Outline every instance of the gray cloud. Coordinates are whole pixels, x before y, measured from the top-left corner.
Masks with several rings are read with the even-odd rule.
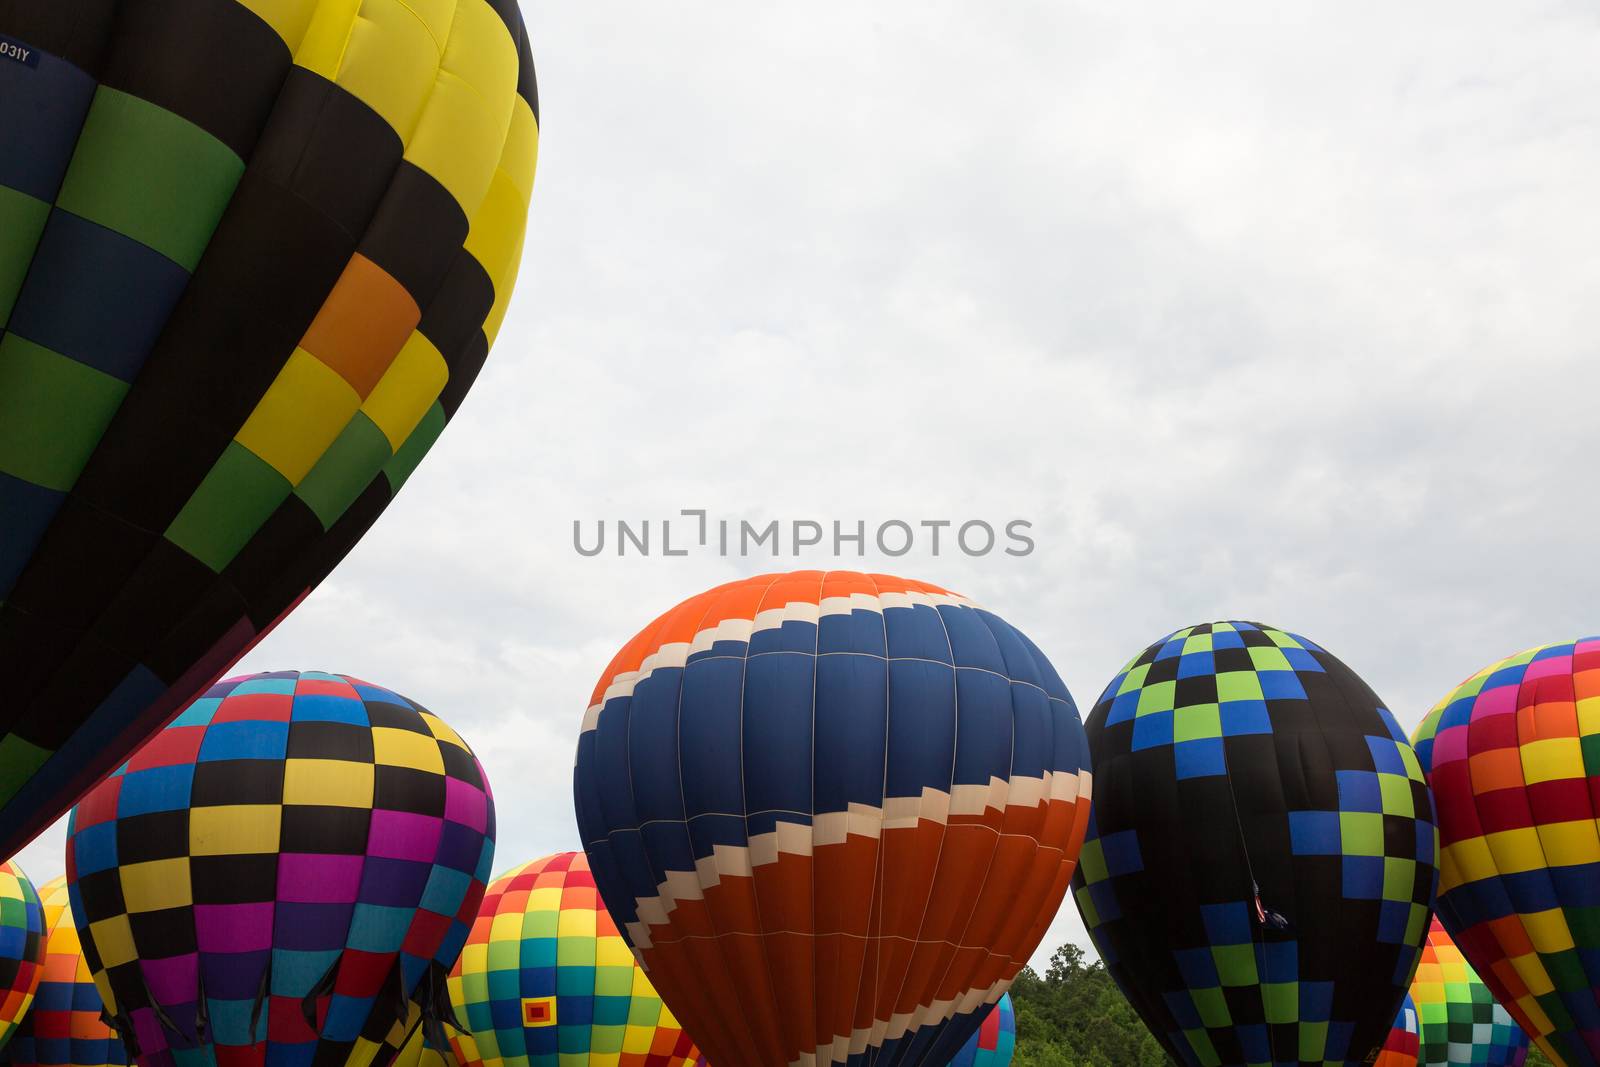
[[[710,584],[775,567],[773,560],[577,558],[569,545],[573,518],[650,518],[693,506],[749,518],[1031,517],[1040,547],[1031,558],[782,559],[776,566],[833,565],[902,572],[963,590],[1023,628],[1051,655],[1085,710],[1125,659],[1173,627],[1220,617],[1258,618],[1311,635],[1363,674],[1409,726],[1460,677],[1510,650],[1595,629],[1596,420],[1600,213],[1600,40],[1593,11],[1578,3],[1115,5],[905,3],[747,6],[724,2],[689,5],[541,5],[531,10],[547,125],[521,287],[499,344],[461,416],[363,545],[244,666],[325,668],[371,678],[431,706],[470,738],[490,771],[501,816],[501,866],[578,844],[570,810],[570,755],[590,688],[612,653],[655,613]],[[44,877],[60,869],[58,829],[22,858]],[[1068,904],[1040,952],[1085,934]]]

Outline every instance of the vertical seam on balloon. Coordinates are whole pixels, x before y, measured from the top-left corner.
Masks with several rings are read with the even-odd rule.
[[[761,953],[769,993],[773,991],[771,974],[772,964],[766,948],[765,929],[755,871],[754,857],[750,853],[750,814],[748,796],[748,776],[745,772],[744,753],[745,722],[747,711],[746,693],[751,640],[754,636],[754,630],[745,642],[741,663],[739,718],[740,783],[743,802],[742,816],[745,826],[745,845],[751,871],[749,892],[755,909],[757,931],[755,939]],[[782,1039],[782,1027],[775,1009],[766,1013],[765,1023],[770,1032],[765,1036]],[[759,614],[772,590],[778,586],[782,573],[770,574],[754,614]],[[758,1002],[774,1005],[777,997],[773,995],[763,1000],[758,997]],[[757,1034],[756,1039],[759,1049],[762,1035]],[[774,831],[776,848],[776,818]]]
[[[694,866],[691,872],[700,888],[707,921],[718,934],[714,941],[716,956],[723,965],[723,976],[730,988],[737,988],[735,964],[724,951],[725,944],[705,886],[701,880],[692,835],[689,831],[689,817],[683,783],[681,756],[681,736],[683,693],[689,666],[689,656],[686,654],[684,668],[679,677],[677,691],[679,752],[679,781],[680,797],[684,807],[684,828],[688,846],[688,853]],[[747,582],[736,582],[721,586],[703,595],[702,612],[687,638],[691,655],[696,637],[707,628],[707,621],[721,603],[720,597],[732,596],[746,587]],[[719,1027],[720,1032],[711,1035],[720,1038],[732,1038],[735,1046],[740,1045],[739,1038],[754,1040],[754,1034],[737,1027]],[[742,793],[744,779],[742,730],[744,723],[740,714],[740,742],[737,749]],[[748,824],[747,823],[744,846],[747,857],[749,853]],[[715,845],[709,858],[716,869]],[[630,725],[632,716],[632,702],[631,697],[628,704]],[[755,1051],[755,1046],[751,1045],[742,1051]],[[703,1024],[705,1020],[703,1014],[696,1011]],[[754,872],[752,863],[752,892]],[[748,638],[745,647],[748,653]],[[718,869],[719,885],[721,873]],[[631,777],[631,759],[629,767]]]
[[[940,827],[939,843],[933,865],[928,875],[928,893],[917,928],[917,935],[909,949],[897,992],[890,1006],[888,1023],[892,1021],[912,979],[911,968],[923,943],[932,902],[932,889],[937,885],[943,862],[944,847],[948,837],[955,782],[955,770],[960,743],[959,726],[959,709],[956,656],[946,621],[939,605],[930,605],[945,637],[949,656],[950,684],[952,699],[952,745],[946,797],[945,818]],[[923,997],[919,995],[916,1003],[912,1005],[906,1032],[900,1040],[908,1045],[915,1040],[914,1034],[927,1024]],[[897,1047],[894,1061],[898,1063],[906,1058],[907,1046]],[[918,829],[922,822],[919,797]]]
[[[800,987],[810,989],[811,1011],[802,1021],[804,1032],[798,1051],[803,1058],[808,1042],[814,1064],[821,1045],[822,1034],[817,1025],[818,1013],[818,945],[820,938],[818,928],[816,899],[818,806],[816,782],[817,770],[817,696],[820,658],[820,634],[823,616],[820,609],[825,599],[830,571],[824,568],[820,572],[817,588],[818,616],[815,627],[812,660],[811,710],[811,769],[809,780],[811,791],[811,824],[812,852],[810,860],[811,882],[809,896],[811,914],[810,933],[810,968],[809,981],[802,981]],[[849,801],[847,796],[845,803],[845,847],[848,848],[849,830]],[[830,981],[830,992],[834,984]]]
[[[933,994],[936,998],[939,986],[951,976],[960,947],[964,947],[973,922],[977,916],[979,907],[984,901],[984,896],[989,884],[989,879],[993,871],[995,858],[999,851],[1000,843],[1004,837],[1004,823],[1006,810],[1009,806],[1011,784],[1015,773],[1016,729],[1015,680],[1011,678],[1011,672],[1005,661],[998,637],[985,612],[973,607],[974,615],[990,636],[1002,666],[1007,666],[1006,672],[1008,705],[1011,711],[1012,742],[1009,747],[1006,786],[1006,796],[1000,811],[1001,823],[996,833],[996,842],[974,898],[974,903],[958,936],[958,949],[940,976],[939,981],[933,987]],[[981,946],[984,950],[984,957],[974,972],[974,978],[980,974],[996,956],[993,950],[986,946]],[[1053,701],[1046,689],[1044,693],[1046,700],[1046,706],[1050,707]],[[1032,653],[1023,642],[1023,652],[1032,661]],[[973,988],[970,979],[961,994],[969,992]],[[1048,811],[1049,796],[1047,791],[1043,798]],[[953,1020],[958,1012],[953,1009],[949,1019]],[[1006,968],[1015,960],[1007,957]],[[1052,715],[1051,720],[1052,734],[1054,731],[1054,719]],[[954,784],[954,775],[952,771],[952,793]],[[1039,852],[1036,841],[1035,855]],[[1038,661],[1033,661],[1036,669]],[[952,647],[952,661],[954,656]],[[1050,751],[1054,751],[1053,745]]]
[[[876,991],[882,960],[882,885],[884,873],[884,825],[888,791],[890,723],[892,688],[892,672],[890,668],[890,638],[888,632],[886,609],[882,597],[883,591],[875,575],[867,574],[866,578],[871,585],[882,632],[885,661],[882,726],[883,754],[878,812],[879,830],[874,852],[874,881],[868,915],[866,944],[863,950],[863,962],[857,983],[857,992],[846,1045],[847,1059],[851,1054],[849,1049],[855,1042],[859,1017],[864,997],[867,1005],[867,1027],[868,1039],[863,1052],[865,1067],[871,1067],[877,1060],[877,1051],[870,1043],[870,1035],[876,1015]],[[869,950],[872,956],[872,990],[867,989],[865,959]]]

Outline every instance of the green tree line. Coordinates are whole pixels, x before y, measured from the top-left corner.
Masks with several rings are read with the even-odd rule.
[[[1083,950],[1070,942],[1056,949],[1043,976],[1026,966],[1017,977],[1010,991],[1016,1015],[1017,1039],[1013,1067],[1170,1067],[1167,1057],[1149,1033],[1100,961],[1086,962]],[[1550,1061],[1535,1047],[1527,1058],[1526,1067],[1550,1067]]]

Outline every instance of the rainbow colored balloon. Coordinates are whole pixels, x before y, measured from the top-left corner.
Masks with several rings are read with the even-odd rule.
[[[522,864],[490,884],[449,985],[452,1003],[468,1032],[450,1034],[458,1067],[556,1067],[576,1062],[598,1067],[681,1067],[694,1062],[700,1053],[649,982],[599,898],[586,856],[568,851]]]
[[[1091,782],[1084,729],[1066,686],[1043,653],[1013,625],[959,595],[925,583],[878,574],[804,571],[738,580],[690,598],[646,626],[617,653],[598,681],[581,725],[574,779],[577,822],[603,898],[663,996],[716,1067],[773,1067],[882,1060],[907,1066],[948,1063],[1038,946],[1066,891],[1088,823]]]
[[[43,909],[37,892],[26,876],[14,862],[0,863],[0,1048],[4,1047],[30,1009],[42,975],[45,942]]]
[[[1012,1060],[1016,1039],[1016,1022],[1011,997],[1006,993],[983,1019],[978,1029],[950,1062],[950,1067],[1007,1067]]]
[[[1420,1044],[1417,1067],[1448,1067],[1459,1064],[1483,1064],[1489,1067],[1521,1067],[1528,1055],[1529,1039],[1484,984],[1437,920],[1432,923],[1409,995],[1416,1006],[1420,1019]]]
[[[1407,993],[1389,1035],[1372,1067],[1417,1067],[1420,1041],[1418,1013],[1414,1002]]]
[[[1533,648],[1495,663],[1463,682],[1430,711],[1416,732],[1416,747],[1437,803],[1442,856],[1437,912],[1443,925],[1489,990],[1550,1058],[1569,1067],[1600,1065],[1600,855],[1600,829],[1594,816],[1600,801],[1600,637]]]
[[[45,885],[40,892],[45,928],[43,972],[31,1009],[5,1049],[5,1060],[13,1067],[117,1067],[130,1062],[121,1040],[102,1018],[103,1005],[83,953],[80,938],[70,909],[67,883],[64,875]]]
[[[444,971],[464,943],[494,855],[494,809],[482,768],[466,743],[441,719],[389,690],[349,677],[312,672],[277,672],[222,681],[189,707],[73,809],[66,864],[72,908],[95,983],[131,1054],[145,1067],[366,1067],[382,1046],[398,1046],[396,1031],[416,1002],[422,1014],[437,1018],[445,987]]]
[[[0,658],[7,684],[0,730],[0,855],[8,855],[55,819],[298,605],[378,519],[460,407],[501,326],[518,269],[537,156],[539,107],[527,31],[515,0],[155,0],[148,2],[21,0],[0,10],[0,394]]]

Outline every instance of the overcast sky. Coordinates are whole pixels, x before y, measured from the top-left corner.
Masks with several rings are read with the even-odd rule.
[[[570,803],[571,754],[591,687],[614,651],[659,611],[716,582],[796,565],[888,570],[961,590],[1027,632],[1052,659],[1086,713],[1123,661],[1172,628],[1219,618],[1253,618],[1311,636],[1364,676],[1408,728],[1461,677],[1515,649],[1597,630],[1600,414],[1600,18],[1587,3],[1126,4],[885,2],[753,5],[544,2],[529,9],[545,123],[527,252],[506,329],[459,417],[364,543],[242,667],[330,669],[380,682],[432,708],[470,739],[492,778],[501,822],[497,869],[578,844]],[[572,520],[663,518],[695,506],[734,520],[1031,519],[1037,548],[1027,559],[914,551],[905,557],[581,558],[572,549]],[[20,857],[39,882],[62,870],[59,825]],[[1067,902],[1035,960],[1085,931]]]

